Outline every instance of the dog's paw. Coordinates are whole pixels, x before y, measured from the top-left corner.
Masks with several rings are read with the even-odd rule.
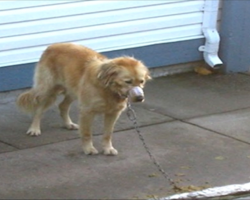
[[[37,136],[41,135],[41,130],[39,129],[30,128],[26,133],[27,135],[32,136]]]
[[[93,146],[92,145],[90,146],[85,146],[84,145],[83,150],[86,155],[93,155],[98,154],[98,150]]]
[[[118,152],[115,148],[111,147],[108,147],[104,148],[104,152],[103,150],[104,155],[109,155],[114,156],[118,154]]]
[[[71,124],[66,124],[66,128],[70,130],[78,130],[79,129],[79,125],[74,123],[69,123]]]

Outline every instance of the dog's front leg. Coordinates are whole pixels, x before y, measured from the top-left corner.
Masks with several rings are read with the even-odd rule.
[[[92,136],[91,128],[92,124],[95,114],[91,112],[89,112],[81,111],[80,120],[80,133],[82,141],[83,146],[83,150],[85,154],[89,155],[98,154],[98,152],[94,146],[93,147]]]
[[[105,113],[104,126],[103,144],[104,155],[117,155],[118,153],[118,151],[113,147],[112,142],[112,135],[114,127],[114,125],[116,121],[120,115],[121,112],[116,112],[118,113],[106,114]]]

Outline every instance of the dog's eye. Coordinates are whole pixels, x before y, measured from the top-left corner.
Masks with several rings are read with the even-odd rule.
[[[125,83],[130,84],[132,84],[132,80],[126,80]]]
[[[143,84],[144,82],[144,80],[140,80],[140,83]]]

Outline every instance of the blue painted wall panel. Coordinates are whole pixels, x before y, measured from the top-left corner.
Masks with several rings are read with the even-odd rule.
[[[250,0],[232,0],[228,1],[224,0],[223,3],[223,7],[222,11],[220,33],[221,39],[220,52],[220,56],[222,59],[224,64],[224,68],[225,72],[245,72],[249,71],[250,67],[250,19]]]
[[[136,58],[141,60],[150,68],[165,66],[201,60],[203,60],[202,53],[198,51],[199,46],[204,45],[204,39],[198,39],[192,40],[171,43],[152,45],[143,47],[107,52],[102,53],[111,58],[127,55],[128,56],[133,56]],[[25,88],[32,86],[34,68],[36,63],[26,64],[13,66],[9,67],[0,67],[0,91],[6,91],[18,89]]]
[[[32,84],[33,79],[33,75],[35,63],[30,63],[32,64],[26,64],[15,66],[5,67],[1,67],[0,70],[0,91],[6,91],[24,88],[30,87]]]
[[[202,54],[202,53],[198,51],[199,46],[203,45],[206,41],[203,39],[197,39],[195,40],[190,40],[186,41],[163,44],[161,44],[153,45],[145,47],[129,49],[119,50],[118,51],[106,52],[102,53],[109,57],[115,57],[123,55],[133,56],[136,58],[141,60],[150,68],[165,66],[182,63],[196,61],[201,60],[203,59]]]

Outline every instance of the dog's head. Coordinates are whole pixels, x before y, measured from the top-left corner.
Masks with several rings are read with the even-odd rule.
[[[149,72],[142,62],[131,57],[120,57],[114,59],[108,60],[103,63],[98,74],[98,79],[101,80],[102,84],[113,92],[118,94],[122,98],[126,98],[130,95],[130,100],[134,102],[141,102],[144,100],[144,96],[142,90],[141,90],[144,86],[147,80],[151,79]]]

